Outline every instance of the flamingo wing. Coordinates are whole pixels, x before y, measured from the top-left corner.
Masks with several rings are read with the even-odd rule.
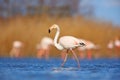
[[[74,48],[79,45],[80,41],[76,38],[72,36],[64,36],[60,38],[59,43],[59,44],[63,46],[63,47],[68,49],[69,48]]]

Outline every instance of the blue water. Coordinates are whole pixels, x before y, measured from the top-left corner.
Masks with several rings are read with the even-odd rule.
[[[19,59],[11,58],[0,58],[0,80],[120,80],[120,59],[103,59],[85,60],[80,60],[81,67],[78,70],[77,65],[75,61],[71,59],[67,59],[69,60],[67,61],[64,68],[60,67],[62,60],[60,59],[53,58],[48,60],[32,58],[23,58]]]

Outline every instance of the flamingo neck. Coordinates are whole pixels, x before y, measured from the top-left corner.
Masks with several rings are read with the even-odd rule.
[[[54,44],[57,49],[62,50],[63,50],[63,47],[58,43],[57,42],[60,32],[60,29],[58,25],[56,28],[57,29],[54,39]]]
[[[59,44],[57,42],[60,32],[60,28],[58,27],[55,28],[57,29],[54,39],[54,44]]]

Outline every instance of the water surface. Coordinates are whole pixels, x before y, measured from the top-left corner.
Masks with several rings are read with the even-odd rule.
[[[65,67],[60,67],[61,62],[62,64],[62,59],[52,58],[48,60],[43,59],[29,58],[22,58],[18,59],[14,58],[0,58],[0,80],[119,80],[120,78],[120,59],[102,59],[84,60],[80,60],[80,62],[81,66],[80,69],[76,67],[78,66],[77,65],[75,61],[69,58],[65,65]]]

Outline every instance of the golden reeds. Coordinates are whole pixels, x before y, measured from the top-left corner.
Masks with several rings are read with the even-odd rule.
[[[79,17],[73,17],[75,18],[69,17],[58,18],[56,17],[50,17],[46,16],[42,15],[44,16],[28,16],[24,17],[18,16],[15,17],[5,21],[1,21],[0,24],[0,56],[8,56],[10,51],[12,47],[12,42],[16,40],[19,40],[23,42],[24,44],[24,52],[23,56],[35,56],[36,54],[36,44],[40,41],[42,37],[47,36],[52,37],[53,39],[54,35],[55,31],[54,31],[50,34],[49,35],[47,31],[50,26],[55,23],[59,25],[61,29],[61,34],[60,36],[66,35],[70,35],[75,36],[79,38],[82,38],[93,41],[95,43],[100,45],[101,47],[100,52],[99,52],[101,56],[107,56],[107,49],[106,51],[107,44],[110,39],[114,39],[115,36],[120,36],[120,28],[116,27],[115,27],[110,23],[105,23],[88,20],[83,19],[85,18]],[[60,52],[58,51],[53,47],[51,53],[53,53],[52,55],[56,55],[55,52],[56,53]]]

